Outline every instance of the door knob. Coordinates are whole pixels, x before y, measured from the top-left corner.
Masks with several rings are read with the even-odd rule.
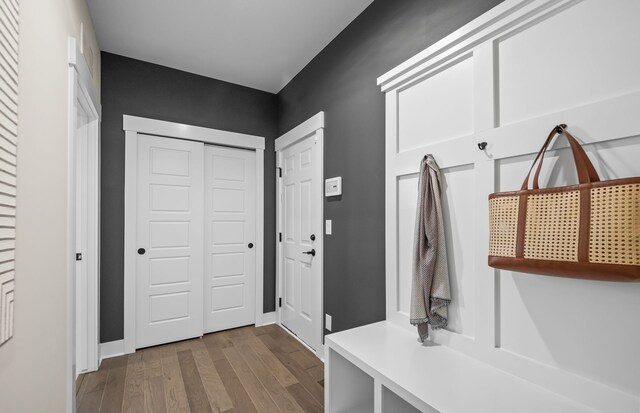
[[[313,234],[310,236],[310,240],[312,241],[315,241],[316,237],[315,234]]]
[[[144,248],[139,248],[137,251],[139,255],[144,255],[146,251]]]
[[[248,246],[248,248],[251,248],[249,249],[253,248],[254,244],[253,243],[249,243]]]
[[[317,255],[316,254],[315,249],[312,249],[312,250],[304,252],[303,253],[303,254],[307,254],[313,256]]]

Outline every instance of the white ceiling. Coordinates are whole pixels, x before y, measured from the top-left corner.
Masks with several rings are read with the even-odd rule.
[[[279,91],[319,52],[374,0],[88,0],[89,5],[101,50],[275,93]]]

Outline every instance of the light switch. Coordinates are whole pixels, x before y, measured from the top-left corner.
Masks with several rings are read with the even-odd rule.
[[[326,220],[325,227],[325,234],[327,235],[331,235],[332,233],[332,220]]]

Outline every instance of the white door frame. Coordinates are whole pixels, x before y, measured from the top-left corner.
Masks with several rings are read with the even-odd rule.
[[[68,41],[68,67],[69,95],[68,120],[69,127],[68,150],[68,256],[67,260],[68,264],[68,356],[69,360],[68,385],[69,406],[73,408],[75,401],[75,381],[78,374],[76,363],[76,315],[76,252],[83,252],[83,259],[88,260],[86,277],[88,294],[86,314],[87,320],[87,330],[77,332],[87,339],[87,371],[94,371],[98,369],[99,351],[99,275],[100,261],[99,228],[100,206],[100,133],[101,107],[89,68],[75,38],[70,37]],[[76,133],[78,124],[77,113],[78,106],[89,116],[85,145],[87,145],[87,159],[82,164],[83,174],[88,178],[87,209],[87,247],[85,251],[76,251],[76,232],[77,168],[77,151],[79,139],[83,138]]]
[[[134,116],[123,115],[123,129],[125,133],[125,216],[124,265],[124,354],[135,352],[136,346],[135,340],[136,332],[135,322],[136,306],[136,256],[137,242],[135,230],[126,230],[137,228],[137,134],[144,134],[195,141],[205,143],[254,150],[256,151],[256,264],[256,291],[255,324],[263,325],[263,284],[264,280],[263,265],[264,247],[263,243],[264,235],[264,157],[265,139],[262,137],[219,130]]]
[[[324,195],[323,191],[324,185],[324,112],[322,111],[312,117],[275,140],[276,162],[276,168],[282,168],[282,151],[301,140],[314,135],[320,155],[321,162],[317,165],[316,176],[319,180],[320,194],[315,194],[321,199],[320,208],[320,218],[322,222],[322,228],[324,228]],[[276,239],[277,246],[276,251],[276,306],[277,324],[281,326],[281,308],[278,301],[283,295],[282,266],[283,258],[283,246],[279,238],[283,230],[282,202],[283,196],[282,179],[276,171],[277,180],[276,225],[277,230]],[[320,301],[320,336],[322,341],[324,324],[323,319],[324,315],[323,290],[324,285],[323,281],[324,277],[323,268],[324,250],[323,246],[324,230],[316,242],[320,277],[321,277]],[[321,344],[315,351],[318,358],[323,359],[324,355],[324,350]]]

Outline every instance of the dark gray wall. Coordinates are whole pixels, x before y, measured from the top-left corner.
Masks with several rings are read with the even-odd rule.
[[[320,111],[325,111],[325,177],[343,176],[343,194],[340,200],[324,202],[325,219],[333,219],[333,235],[325,236],[324,283],[324,312],[332,315],[333,332],[385,319],[384,182],[384,96],[376,85],[376,78],[501,2],[497,0],[376,0],[293,79],[278,95],[280,103],[279,118],[279,134],[284,133]]]
[[[123,319],[134,314],[124,314],[123,303],[124,181],[124,133],[122,129],[122,115],[126,114],[262,136],[266,137],[265,162],[265,193],[264,312],[274,311],[275,305],[275,156],[273,145],[277,130],[277,96],[272,94],[108,53],[102,53],[102,105],[101,224],[100,341],[105,342],[123,339]]]

